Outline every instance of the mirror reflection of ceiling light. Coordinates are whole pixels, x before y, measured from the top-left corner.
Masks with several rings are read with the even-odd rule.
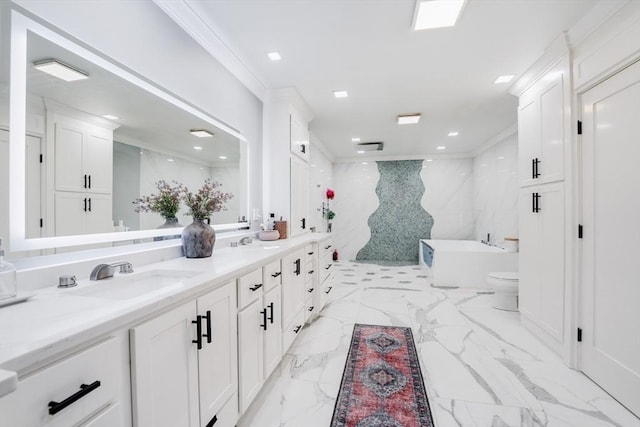
[[[493,83],[496,84],[508,83],[509,82],[514,78],[514,75],[500,75],[495,79]]]
[[[110,114],[106,114],[101,116],[104,118],[110,120],[119,120],[119,117]]]
[[[212,137],[215,135],[214,134],[206,130],[198,129],[193,129],[195,130],[190,130],[190,133],[195,136],[201,138]]]
[[[90,76],[88,73],[73,67],[56,59],[46,59],[44,60],[33,62],[34,68],[53,76],[68,82],[86,79]]]
[[[466,2],[465,0],[418,0],[416,7],[413,29],[418,30],[451,27],[455,25],[463,9]]]
[[[333,91],[335,98],[347,98],[348,96],[348,92],[345,90],[335,90],[337,91]]]
[[[421,114],[419,113],[413,113],[411,114],[406,114],[398,115],[397,118],[397,124],[401,125],[410,124],[417,124],[421,118]]]

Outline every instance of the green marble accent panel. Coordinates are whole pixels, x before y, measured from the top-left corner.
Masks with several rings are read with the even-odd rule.
[[[429,239],[434,222],[433,218],[421,205],[421,200],[425,190],[420,174],[423,162],[419,160],[408,160],[404,161],[382,161],[376,162],[379,172],[379,180],[375,190],[379,200],[379,206],[367,220],[372,234],[367,244],[356,254],[356,261],[367,262],[374,262],[389,265],[418,264],[419,248],[418,243],[419,239]]]

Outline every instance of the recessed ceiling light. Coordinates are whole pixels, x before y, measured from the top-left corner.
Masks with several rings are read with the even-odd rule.
[[[443,146],[437,146],[436,149],[439,150],[443,150],[447,147]]]
[[[514,75],[500,75],[495,79],[493,83],[496,84],[507,83],[511,81],[514,77]]]
[[[335,98],[347,98],[348,96],[348,92],[345,90],[335,90],[337,91],[333,91]]]
[[[431,162],[434,160],[430,159],[426,159],[426,162]]]
[[[366,162],[362,162],[362,165],[366,165],[369,163]]]
[[[174,162],[174,159],[170,158],[166,160],[169,162]]]
[[[362,140],[358,137],[355,137],[350,140],[353,142],[359,142]]]
[[[206,130],[198,129],[192,129],[194,130],[190,130],[190,133],[195,136],[201,138],[209,137],[213,137],[213,133],[210,132]]]
[[[271,52],[267,53],[267,55],[271,61],[278,61],[282,59],[282,58],[279,52],[275,51],[273,52]]]
[[[200,146],[193,146],[193,149],[196,150],[201,150],[204,148]]]
[[[459,134],[459,132],[457,131],[452,131],[448,133],[448,136],[451,137],[458,136]]]
[[[106,114],[102,116],[103,118],[111,120],[119,120],[119,117],[110,114]]]
[[[90,76],[87,72],[77,69],[56,59],[47,59],[39,61],[33,63],[34,67],[39,70],[58,78],[68,82],[86,79]]]
[[[496,159],[501,160],[502,160],[506,157],[503,156],[501,156]]]
[[[358,154],[362,154],[365,153],[365,150],[358,150],[357,152]]]
[[[465,0],[425,0],[417,2],[413,29],[416,30],[450,27],[455,25],[460,14],[465,4]]]
[[[224,160],[228,159],[227,158],[227,156],[219,156],[219,159]]]
[[[397,124],[401,125],[408,124],[417,124],[421,118],[421,114],[419,113],[413,113],[411,114],[406,114],[398,115],[397,118]]]

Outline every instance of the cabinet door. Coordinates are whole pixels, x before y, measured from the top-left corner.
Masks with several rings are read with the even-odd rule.
[[[84,191],[85,189],[83,166],[83,148],[86,136],[85,132],[81,129],[66,124],[56,123],[55,126],[55,189],[59,191]]]
[[[236,306],[236,284],[232,282],[222,287],[197,299],[198,314],[205,317],[201,318],[201,326],[204,334],[210,335],[206,329],[211,328],[210,337],[204,339],[202,348],[198,353],[199,388],[200,404],[200,426],[206,426],[235,392],[237,388],[237,329]]]
[[[83,234],[85,227],[85,220],[87,205],[87,197],[85,193],[56,191],[55,196],[55,236],[63,236]]]
[[[525,186],[537,183],[538,179],[533,177],[535,168],[533,163],[536,159],[540,160],[541,155],[540,150],[540,108],[537,96],[527,96],[523,95],[521,99],[521,105],[518,110],[518,148],[520,185]]]
[[[307,230],[308,214],[308,194],[309,180],[308,165],[301,160],[296,158],[291,158],[291,192],[290,196],[291,216],[290,232],[291,236],[299,235]]]
[[[564,192],[562,183],[541,186],[539,191],[540,195],[540,228],[539,237],[540,245],[539,254],[540,260],[538,273],[540,277],[540,321],[545,330],[553,336],[559,342],[563,342],[565,289],[564,284],[565,265],[564,258]]]
[[[102,233],[113,232],[113,221],[112,216],[113,207],[112,196],[105,194],[97,194],[85,193],[84,195],[87,199],[87,210],[85,218],[84,234]],[[56,212],[56,218],[58,218],[58,212]]]
[[[192,427],[199,427],[197,346],[192,342],[196,337],[195,327],[192,323],[196,318],[196,303],[189,303],[157,317],[143,324],[131,329],[133,421],[135,427],[173,427],[177,426]]]
[[[522,190],[520,194],[519,233],[519,311],[525,316],[531,320],[535,321],[539,319],[541,309],[540,305],[541,301],[540,276],[540,242],[539,221],[540,213],[534,212],[533,195],[538,192],[538,187],[530,187]]]
[[[551,75],[555,76],[552,84],[544,89],[540,96],[540,143],[541,161],[538,167],[541,183],[546,183],[558,181],[563,179],[564,163],[564,110],[563,75],[560,73]]]
[[[263,353],[264,349],[263,344],[263,329],[262,325],[264,321],[262,299],[255,301],[238,313],[238,333],[239,339],[238,343],[239,391],[240,413],[245,411],[258,393],[263,383]]]
[[[267,293],[264,298],[264,306],[268,311],[268,320],[267,329],[264,333],[264,379],[266,380],[276,367],[282,358],[282,333],[281,310],[281,290],[280,286],[276,286]]]
[[[87,192],[108,194],[112,193],[113,181],[113,145],[111,132],[97,130],[89,130],[83,152],[83,174],[87,174]]]
[[[303,290],[304,281],[303,268],[304,253],[300,251],[295,252],[295,253],[288,255],[282,259],[282,324],[288,324],[302,307],[304,295]]]

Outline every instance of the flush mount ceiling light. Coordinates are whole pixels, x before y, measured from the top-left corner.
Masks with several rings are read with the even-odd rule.
[[[406,114],[398,115],[397,118],[397,124],[401,125],[410,124],[417,124],[421,118],[421,114],[419,113],[413,113],[411,114]]]
[[[511,81],[514,77],[514,75],[500,75],[495,79],[493,83],[496,84],[507,83]]]
[[[282,58],[279,52],[275,51],[273,52],[271,52],[267,53],[267,55],[271,61],[278,61],[282,59]]]
[[[335,90],[337,91],[333,91],[335,98],[347,98],[348,96],[348,92],[345,90]]]
[[[200,138],[212,137],[215,135],[214,134],[206,130],[198,129],[193,129],[189,132],[193,135]]]
[[[109,120],[119,120],[119,117],[110,114],[106,114],[102,116],[102,117]]]
[[[452,131],[448,133],[449,138],[450,137],[454,137],[459,135],[459,132],[457,131]]]
[[[384,147],[384,143],[379,141],[380,142],[366,142],[358,143],[357,146],[359,155],[360,154],[361,154],[368,151],[368,152],[377,151],[382,151]]]
[[[413,29],[418,30],[451,27],[455,25],[465,5],[466,0],[418,0],[414,17]]]
[[[86,79],[90,76],[88,73],[73,67],[56,59],[46,59],[44,60],[33,62],[34,68],[35,68],[48,74],[68,82]]]

